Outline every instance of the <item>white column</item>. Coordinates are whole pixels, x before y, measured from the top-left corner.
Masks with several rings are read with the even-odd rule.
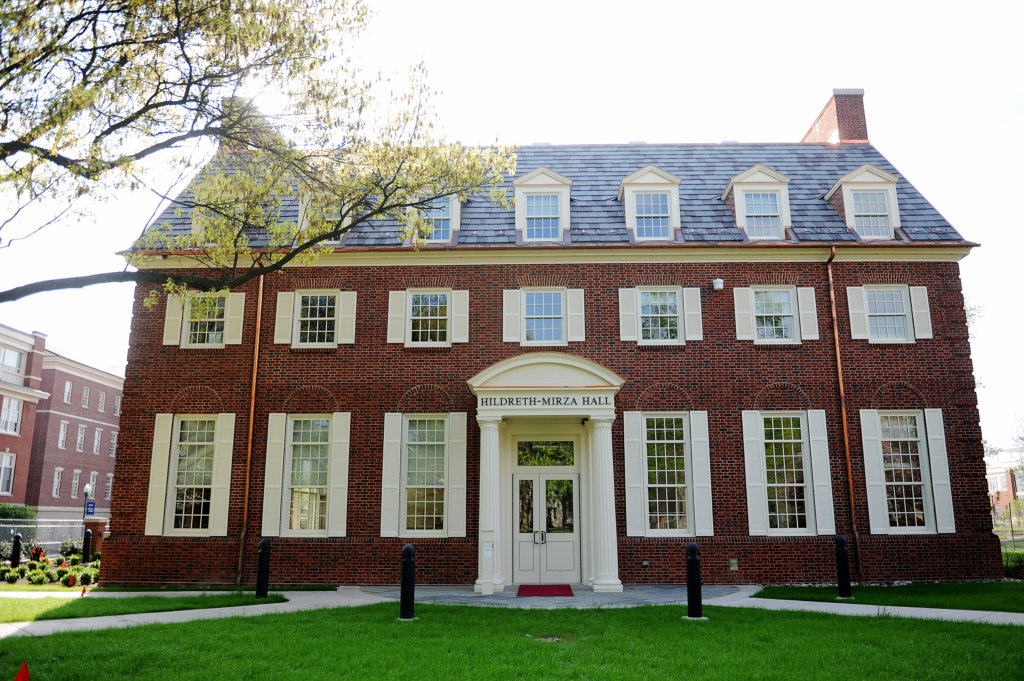
[[[475,590],[484,594],[492,594],[496,587],[500,590],[504,587],[501,571],[500,540],[500,464],[499,460],[500,440],[500,417],[485,417],[477,416],[477,421],[481,431],[480,451],[478,572]]]
[[[613,418],[592,418],[590,444],[592,463],[590,471],[593,480],[592,519],[593,523],[594,561],[594,591],[603,592],[622,592],[622,586],[618,576],[617,547],[617,537],[615,519],[615,498],[612,451],[612,426]]]

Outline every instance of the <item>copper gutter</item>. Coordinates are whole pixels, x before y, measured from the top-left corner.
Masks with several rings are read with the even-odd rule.
[[[836,249],[833,244],[827,263],[831,316],[835,351],[843,436],[846,472],[848,488],[851,530],[854,544],[854,555],[856,570],[859,577],[863,577],[863,570],[861,560],[860,540],[857,525],[851,464],[848,421],[840,344],[840,338],[837,319],[835,290],[832,264],[836,254]]]
[[[253,440],[256,392],[260,342],[260,332],[261,328],[264,275],[260,275],[259,279],[255,329],[255,336],[253,353],[247,440],[245,485],[243,505],[243,519],[238,552],[236,585],[241,583],[248,518]]]

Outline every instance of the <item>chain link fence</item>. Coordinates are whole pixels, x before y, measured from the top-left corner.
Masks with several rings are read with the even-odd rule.
[[[43,546],[48,555],[54,555],[58,553],[61,542],[68,538],[80,543],[84,535],[85,527],[83,519],[61,520],[0,519],[0,545],[5,551],[3,559],[9,558],[10,548],[16,533],[20,533],[22,537],[23,547],[37,542]]]

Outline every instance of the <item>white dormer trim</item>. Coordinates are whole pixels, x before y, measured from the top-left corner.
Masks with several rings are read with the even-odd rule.
[[[623,205],[627,229],[632,230],[637,240],[671,240],[674,236],[674,230],[681,226],[679,203],[679,185],[682,179],[651,164],[629,175],[622,180],[618,194],[618,199]],[[660,237],[646,237],[637,234],[637,216],[636,201],[637,195],[644,193],[667,193],[669,214],[668,234]]]
[[[824,198],[830,202],[837,191],[842,190],[845,215],[843,216],[848,229],[856,231],[855,203],[853,193],[858,192],[880,192],[885,194],[889,221],[889,228],[886,236],[858,234],[862,239],[894,239],[894,229],[901,227],[896,187],[899,177],[870,163],[866,163],[843,176],[829,189]]]
[[[515,206],[515,228],[521,235],[523,241],[563,241],[570,227],[570,201],[572,180],[565,176],[544,166],[541,166],[513,182]],[[530,195],[544,195],[547,194],[556,195],[558,199],[558,224],[559,228],[558,237],[553,239],[541,238],[529,238],[527,234],[526,197]]]
[[[744,231],[750,240],[780,240],[785,238],[785,229],[792,226],[788,188],[790,178],[759,162],[731,179],[721,197],[722,201],[727,201],[729,196],[733,195],[734,212],[737,226]],[[748,229],[746,211],[746,197],[747,193],[776,193],[778,200],[778,208],[780,224],[776,233],[770,236],[752,235]]]
[[[424,235],[424,245],[431,244],[448,244],[453,242],[461,225],[461,202],[457,194],[444,197],[437,197],[430,199],[431,203],[435,200],[449,200],[449,234],[447,238],[441,238],[435,237],[433,233],[430,236]],[[410,207],[407,212],[410,219],[419,213],[418,209]],[[429,219],[424,215],[424,222]]]
[[[308,214],[313,197],[307,193],[301,193],[299,199],[299,206],[298,229],[300,233],[306,231],[309,226],[309,221]],[[343,221],[343,228],[350,227],[353,221],[350,214]],[[341,239],[330,239],[320,243],[323,244],[337,244]],[[337,214],[337,203],[334,203],[335,209],[332,213]],[[332,216],[330,213],[326,216],[331,220]]]

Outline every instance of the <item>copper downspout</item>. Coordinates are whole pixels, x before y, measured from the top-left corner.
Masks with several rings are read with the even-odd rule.
[[[854,546],[854,554],[856,570],[859,577],[863,576],[859,535],[857,524],[851,464],[848,422],[838,324],[837,319],[835,290],[832,264],[836,254],[836,249],[833,244],[827,263],[827,267],[833,335],[836,355],[836,363],[843,433],[845,461],[848,489],[851,528]]]
[[[243,505],[243,519],[238,552],[236,584],[240,584],[242,579],[244,553],[247,530],[250,490],[250,480],[253,440],[256,392],[258,370],[264,279],[264,275],[260,275],[259,279],[255,329],[255,336],[253,354],[247,441],[245,487]]]

